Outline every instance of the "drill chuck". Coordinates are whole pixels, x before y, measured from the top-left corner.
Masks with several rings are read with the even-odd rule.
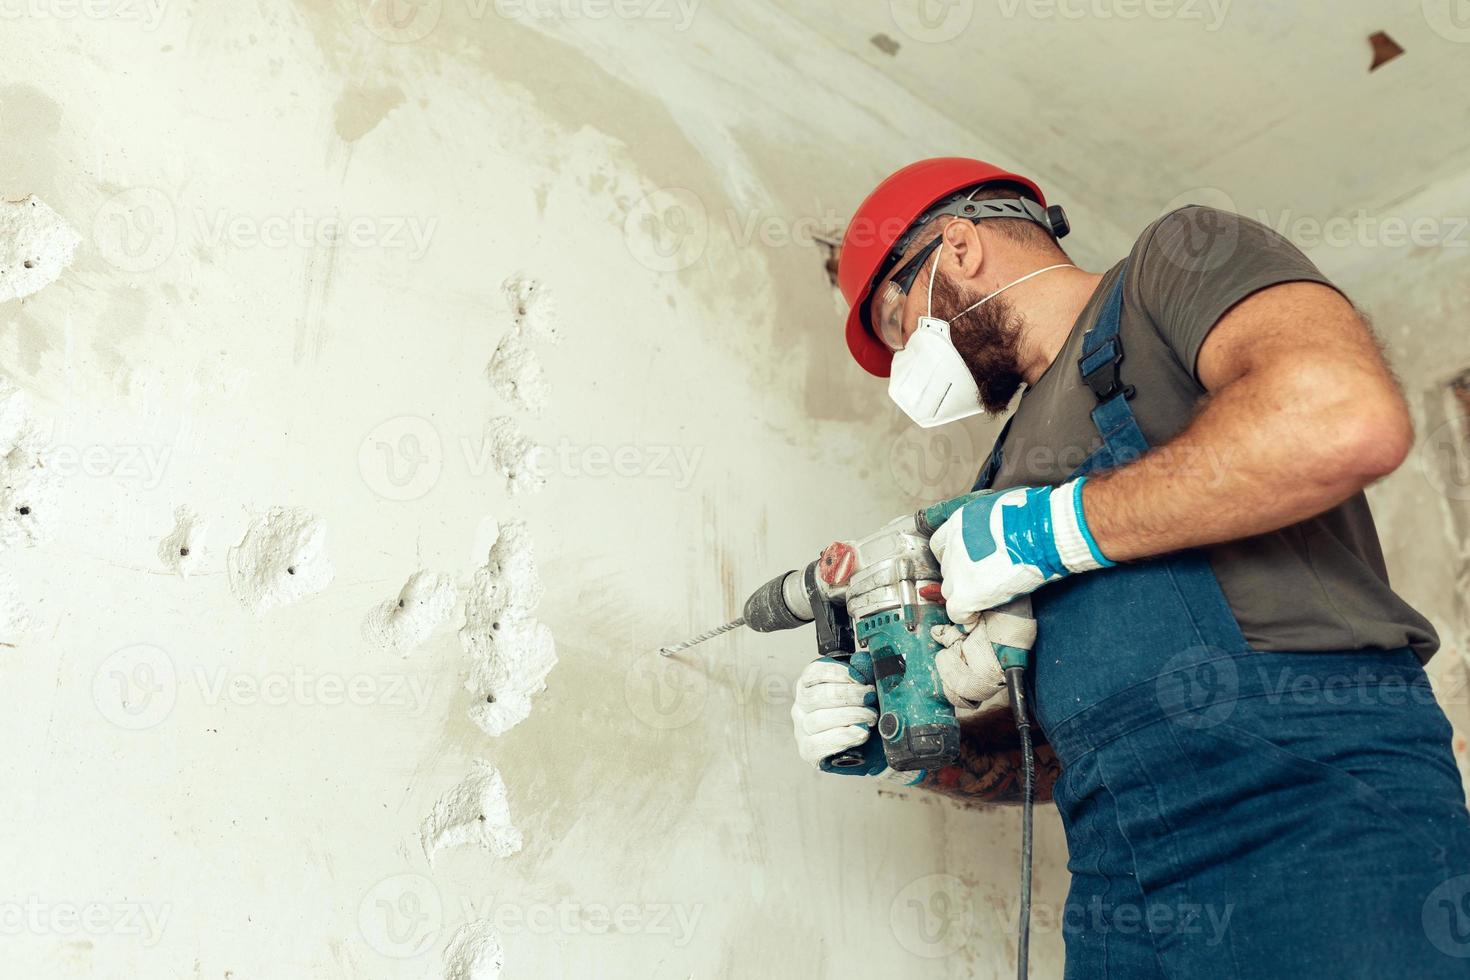
[[[813,616],[800,571],[793,570],[777,576],[753,592],[744,604],[743,617],[747,626],[758,632],[773,632],[796,628],[812,621]]]

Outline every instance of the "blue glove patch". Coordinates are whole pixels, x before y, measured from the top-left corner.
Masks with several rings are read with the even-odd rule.
[[[989,531],[990,516],[998,494],[987,494],[964,505],[961,511],[961,534],[968,557],[973,561],[978,562],[996,551],[997,546]]]
[[[1057,549],[1051,518],[1050,498],[1052,487],[1034,487],[1026,489],[1024,502],[1019,505],[1006,505],[1002,511],[1002,528],[1008,555],[1013,562],[1034,567],[1048,580],[1068,574]]]

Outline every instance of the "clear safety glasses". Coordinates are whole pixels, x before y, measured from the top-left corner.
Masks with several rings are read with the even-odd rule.
[[[907,294],[912,287],[920,270],[943,239],[940,235],[925,246],[900,268],[893,273],[883,285],[879,296],[875,326],[875,334],[892,351],[897,352],[905,346],[906,340],[903,329],[903,310]]]

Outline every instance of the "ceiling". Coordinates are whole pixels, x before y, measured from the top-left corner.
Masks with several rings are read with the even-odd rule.
[[[904,0],[862,5],[838,0],[808,0],[785,11],[836,47],[884,72],[889,79],[993,145],[1091,198],[1090,205],[1124,232],[1134,233],[1169,206],[1191,200],[1227,206],[1279,228],[1303,218],[1316,220],[1389,206],[1470,167],[1470,18],[1451,19],[1452,0],[1392,0],[1308,5],[1267,0]],[[1371,73],[1371,34],[1385,30],[1406,52]]]

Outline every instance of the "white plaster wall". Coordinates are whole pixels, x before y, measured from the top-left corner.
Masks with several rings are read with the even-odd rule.
[[[914,157],[987,145],[764,4],[703,4],[693,19],[511,18],[461,0],[394,8],[396,27],[369,0],[259,5],[120,0],[110,5],[32,4],[7,13],[0,45],[0,197],[40,196],[83,236],[74,265],[39,294],[0,305],[0,373],[24,390],[47,437],[49,538],[0,552],[14,591],[0,651],[0,900],[7,975],[42,977],[387,978],[448,975],[441,953],[461,924],[490,921],[500,935],[507,977],[1010,976],[1014,951],[1006,930],[1017,865],[1017,812],[973,813],[811,773],[789,744],[789,684],[809,654],[808,635],[724,637],[681,668],[650,656],[658,645],[720,620],[749,589],[825,544],[964,485],[989,437],[982,427],[918,439],[844,353],[819,249],[789,241],[816,226],[835,230],[879,175]],[[469,723],[460,609],[406,658],[367,641],[361,624],[421,569],[468,589],[501,521],[526,522],[547,590],[536,614],[554,631],[559,659],[526,722],[495,738]],[[323,520],[333,577],[318,593],[255,615],[231,595],[226,555],[272,507],[301,508]],[[551,393],[541,415],[503,401],[484,369],[514,321],[500,286],[514,272],[533,276],[556,299],[563,344],[533,343]],[[424,858],[419,823],[481,758],[499,768],[524,848],[508,856],[462,847]],[[552,453],[545,491],[510,494],[483,454],[486,423],[506,414]],[[1061,972],[1055,916],[1066,887],[1060,829],[1050,813],[1040,819],[1034,975]],[[1084,207],[1073,207],[1078,258],[1096,266],[1128,240]],[[163,540],[190,542],[187,578],[159,558]],[[174,538],[177,508],[191,508],[194,529]],[[322,228],[340,219],[353,237],[331,242]]]

